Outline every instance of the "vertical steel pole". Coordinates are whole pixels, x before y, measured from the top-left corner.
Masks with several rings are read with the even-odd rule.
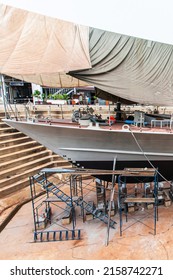
[[[114,192],[115,178],[116,178],[114,174],[112,174],[112,186],[110,198],[109,204],[108,217],[107,233],[106,244],[107,247],[109,243],[109,238],[110,224],[111,208],[112,203],[110,202],[112,201],[114,196]],[[113,171],[115,171],[116,162],[116,158],[114,158],[113,167]]]
[[[158,172],[156,175],[156,198],[157,212],[157,222],[159,220],[158,215]]]
[[[72,191],[73,179],[74,179],[72,174],[71,176],[70,174],[70,190],[71,202],[72,216],[73,230],[74,232],[75,228],[75,221],[76,223],[75,219],[76,221],[75,217],[75,213],[74,210],[75,212],[74,208],[72,195]]]
[[[119,211],[120,223],[120,236],[122,236],[122,215],[121,200],[121,194],[120,190],[121,182],[121,177],[119,174],[118,183],[118,207]]]
[[[83,195],[83,188],[82,183],[83,185],[82,178],[82,174],[79,179],[80,189],[82,191],[80,191],[82,199],[82,205],[81,214],[83,218],[83,222],[85,222],[84,209]]]
[[[35,186],[33,177],[29,177],[30,183],[30,188],[32,203],[33,216],[34,222],[34,238],[35,242],[37,238],[37,232],[36,223],[35,210],[34,206],[35,192]],[[33,189],[34,187],[34,191],[33,193]]]
[[[59,106],[61,107],[61,111],[62,119],[64,119],[63,113],[62,104]]]
[[[3,106],[4,104],[5,117],[7,120],[7,106],[6,101],[7,103],[6,99],[6,95],[5,84],[4,77],[5,76],[1,75],[2,90]]]
[[[157,208],[156,210],[157,206],[156,191],[156,174],[154,177],[154,194],[155,200],[154,215],[154,235],[156,235],[156,222],[157,210],[156,212]]]
[[[126,223],[128,220],[128,203],[124,204],[125,206],[125,211],[126,219]],[[125,183],[124,181],[125,185],[125,190],[126,188],[125,193],[125,197],[126,199],[128,195],[127,192],[127,177],[125,177]]]
[[[155,202],[154,217],[154,235],[156,235],[156,223],[158,220],[158,198],[157,200],[158,196],[158,174],[157,172],[154,176],[154,192]]]

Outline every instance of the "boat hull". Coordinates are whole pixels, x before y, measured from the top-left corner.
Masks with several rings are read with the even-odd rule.
[[[171,166],[172,166],[173,162],[172,160],[168,161],[164,161],[160,160],[158,161],[152,161],[153,166],[157,167],[157,170],[160,172],[161,171],[162,176],[158,175],[158,181],[164,181],[164,177],[165,179],[169,181],[173,180],[173,174]],[[104,161],[89,161],[91,162],[85,161],[80,161],[76,163],[79,165],[77,166],[82,166],[86,168],[113,170],[113,161],[108,161],[102,162]],[[118,161],[116,164],[116,168],[117,170],[121,170],[125,168],[151,168],[151,165],[147,162],[149,161]],[[153,177],[138,178],[133,177],[131,178],[127,178],[127,182],[131,182],[138,183],[140,180],[144,182],[154,181]],[[112,175],[104,175],[100,176],[96,176],[103,180],[108,181],[112,181]]]
[[[133,167],[139,168],[140,167],[155,167],[164,177],[159,176],[159,180],[172,180],[173,178],[172,166],[173,160],[173,133],[159,133],[148,131],[141,132],[141,131],[132,132],[129,130],[112,130],[106,129],[86,128],[64,125],[54,125],[38,123],[22,122],[20,121],[4,120],[10,125],[16,128],[61,156],[75,165],[86,168],[111,169],[113,168],[113,162],[116,158],[116,169],[121,169]]]

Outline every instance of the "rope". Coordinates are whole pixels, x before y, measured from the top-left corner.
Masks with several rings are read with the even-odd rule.
[[[130,128],[129,126],[129,131],[130,131],[136,143],[143,155],[151,166],[160,176],[160,177],[170,185],[172,184],[162,175],[152,163],[147,156],[140,145],[135,136],[133,132]]]

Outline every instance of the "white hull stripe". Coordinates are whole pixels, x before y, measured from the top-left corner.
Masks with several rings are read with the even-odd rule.
[[[101,153],[108,153],[113,154],[111,153],[118,154],[124,154],[135,155],[139,155],[156,156],[164,156],[173,157],[173,153],[161,153],[145,152],[131,151],[115,150],[99,149],[90,149],[86,148],[88,149],[82,148],[59,148],[59,150],[65,150],[75,152],[73,151],[80,152],[90,152],[94,153],[92,152]]]

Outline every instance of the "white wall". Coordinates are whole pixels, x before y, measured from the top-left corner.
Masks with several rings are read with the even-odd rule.
[[[35,90],[39,90],[41,93],[42,95],[43,92],[42,87],[40,85],[34,84],[32,82],[32,92],[33,94]]]

